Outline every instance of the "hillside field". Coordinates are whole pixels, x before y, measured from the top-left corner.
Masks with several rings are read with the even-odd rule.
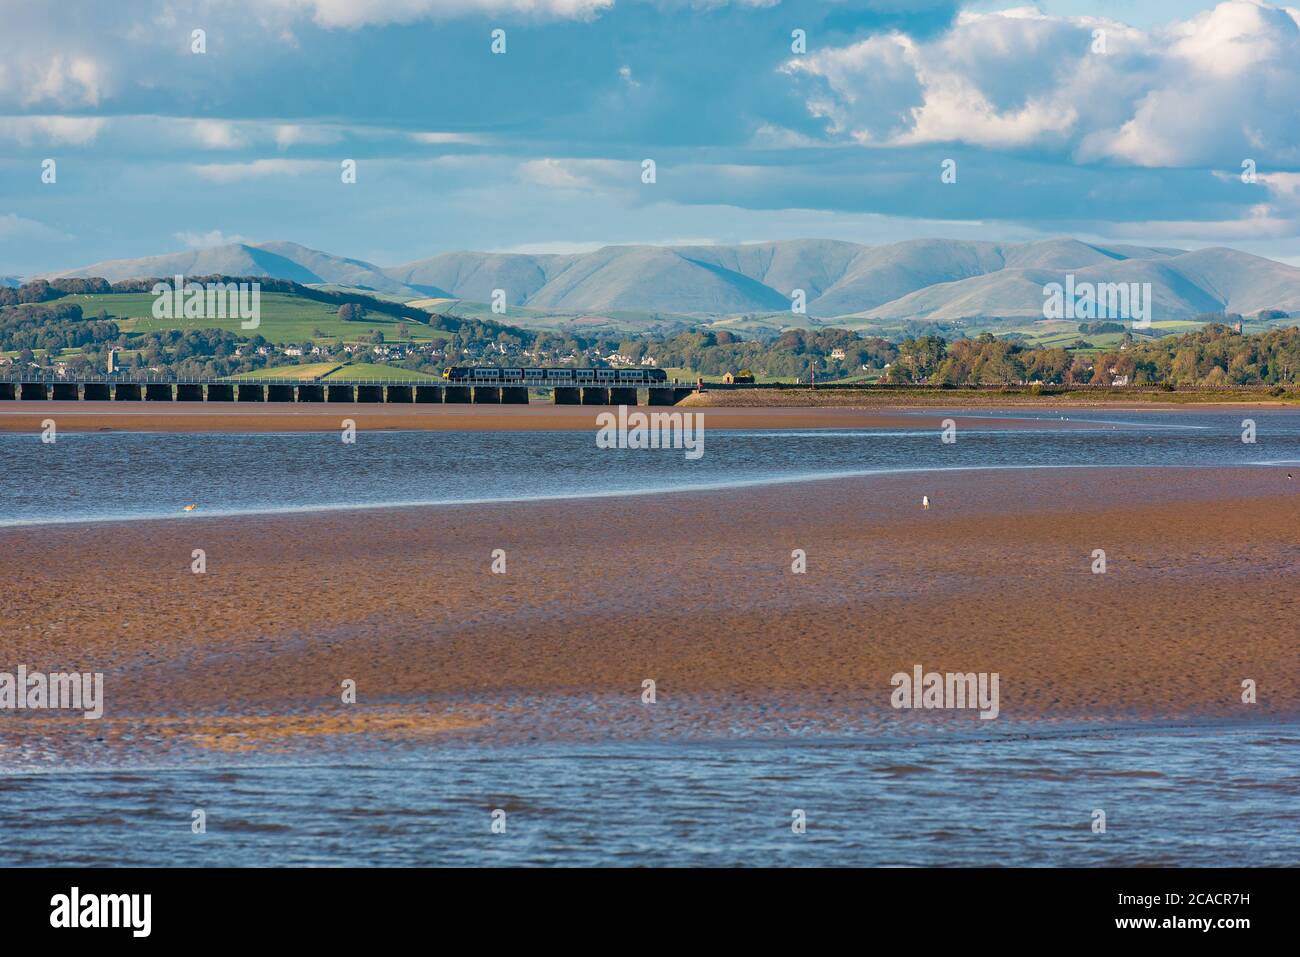
[[[439,377],[395,366],[364,362],[348,363],[325,362],[299,365],[285,365],[261,369],[228,377],[228,381],[291,379],[307,382],[337,380],[441,381]]]
[[[403,320],[374,313],[359,321],[345,322],[337,318],[337,307],[285,293],[263,292],[260,299],[261,321],[256,329],[242,329],[240,319],[155,319],[152,314],[154,298],[150,293],[126,293],[69,295],[58,301],[82,305],[83,315],[92,318],[102,309],[128,333],[143,333],[180,329],[220,329],[246,337],[261,335],[270,342],[278,344],[303,342],[324,337],[350,342],[376,330],[382,331],[388,340],[397,340],[397,327]],[[413,321],[405,321],[412,342],[446,338],[446,334]]]
[[[325,362],[296,365],[288,365],[259,369],[226,378],[231,381],[286,379],[302,380],[310,382],[322,378],[341,366],[337,362]]]
[[[327,381],[331,379],[352,380],[391,380],[419,382],[442,382],[440,377],[396,366],[372,363],[359,362],[344,364],[323,377]]]

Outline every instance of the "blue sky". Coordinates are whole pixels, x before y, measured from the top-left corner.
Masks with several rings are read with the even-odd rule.
[[[69,0],[58,5],[0,0],[0,273],[22,275],[221,242],[284,239],[389,266],[454,249],[565,251],[612,243],[741,242],[813,236],[877,243],[926,236],[1013,240],[1068,234],[1088,239],[1182,246],[1229,245],[1300,264],[1300,10],[1248,0],[1221,3],[1046,0],[1035,7],[1012,2],[716,0],[151,0]],[[357,161],[357,182],[340,182],[343,159]],[[491,52],[492,30],[505,29],[506,53]],[[194,29],[206,31],[206,53],[190,52]],[[56,160],[56,183],[40,181],[44,159]],[[956,183],[940,182],[943,161],[956,161]],[[641,182],[645,158],[656,161],[656,183]],[[792,50],[793,30],[805,31],[806,52]],[[1241,182],[1245,160],[1255,163],[1255,182]]]

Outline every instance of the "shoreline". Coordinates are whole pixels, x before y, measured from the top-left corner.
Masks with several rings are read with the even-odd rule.
[[[83,527],[90,529],[108,525],[134,525],[140,523],[199,522],[263,518],[306,518],[336,514],[361,516],[367,513],[505,506],[524,506],[551,503],[580,503],[584,501],[701,494],[723,494],[777,486],[951,473],[1022,472],[1076,469],[1118,471],[1134,469],[1158,472],[1169,470],[1203,470],[1205,465],[1155,465],[1031,464],[1025,465],[942,466],[875,469],[847,472],[816,473],[669,487],[646,487],[519,497],[429,501],[324,504],[274,508],[156,513],[134,515],[47,519],[13,522],[0,521],[0,531],[56,527]],[[1289,463],[1271,462],[1224,467],[1247,470],[1284,468]]]
[[[902,387],[895,389],[852,389],[829,386],[824,388],[742,389],[708,390],[690,395],[683,403],[702,408],[841,408],[845,407],[978,408],[1106,409],[1118,406],[1145,409],[1215,408],[1225,410],[1247,407],[1295,408],[1300,397],[1293,391],[1274,396],[1265,388],[1240,391],[1199,390],[1166,392],[1160,389],[1076,390],[1049,388],[1036,395],[1023,386],[1004,391],[993,389]]]
[[[170,433],[285,433],[338,431],[344,418],[353,420],[358,430],[491,432],[496,431],[594,431],[599,414],[617,409],[613,406],[499,405],[430,405],[351,403],[263,404],[215,403],[82,402],[44,400],[0,402],[0,433],[40,433],[44,419],[52,419],[60,432],[73,433],[155,432]],[[675,406],[637,406],[635,410],[647,413],[690,413],[703,416],[708,428],[752,430],[799,429],[893,429],[940,428],[941,418],[952,418],[959,428],[974,426],[987,429],[1088,428],[1090,422],[1022,417],[1014,413],[1111,412],[1137,415],[1146,412],[1227,412],[1249,407],[1255,413],[1285,412],[1293,407],[1284,403],[1166,405],[1066,404],[1046,400],[963,405],[960,401],[943,403],[899,403],[894,396],[889,403],[850,405],[731,406],[694,403],[694,395]],[[987,415],[990,410],[1012,414]]]
[[[13,626],[0,640],[0,662],[42,670],[104,671],[109,719],[135,714],[192,728],[170,737],[128,722],[106,749],[144,759],[182,744],[205,753],[226,745],[309,747],[342,733],[303,715],[338,715],[340,679],[356,679],[361,710],[381,709],[375,734],[428,742],[428,733],[499,743],[563,740],[658,740],[763,734],[878,735],[895,728],[983,730],[972,714],[891,710],[889,676],[912,667],[1002,674],[1001,732],[1009,726],[1291,719],[1300,714],[1300,685],[1289,628],[1300,608],[1300,572],[1290,560],[1300,498],[1268,469],[1087,469],[882,476],[820,483],[815,511],[791,509],[807,499],[798,485],[650,496],[276,516],[212,517],[202,524],[161,521],[0,529],[0,575],[13,584],[6,605]],[[81,734],[55,736],[58,748],[90,747],[95,721],[77,722]],[[1251,708],[1237,700],[1243,676],[1259,681],[1261,703]],[[1090,551],[1105,546],[1111,566],[1104,576],[1089,573]],[[639,700],[647,676],[658,682],[660,704],[649,710]],[[7,744],[38,727],[4,722]],[[192,549],[206,550],[207,573],[190,573]],[[806,549],[807,572],[791,574],[793,548]],[[497,547],[509,555],[506,575],[490,571]],[[249,741],[239,722],[269,715]],[[929,513],[916,507],[922,490],[937,503]]]

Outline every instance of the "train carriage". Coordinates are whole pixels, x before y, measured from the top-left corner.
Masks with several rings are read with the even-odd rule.
[[[452,366],[443,370],[443,379],[449,382],[488,386],[499,385],[520,385],[540,387],[591,385],[613,386],[618,385],[648,385],[665,383],[669,380],[665,371],[653,368],[626,369],[578,368],[467,366]]]

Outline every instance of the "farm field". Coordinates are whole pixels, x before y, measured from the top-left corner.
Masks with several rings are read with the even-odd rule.
[[[664,370],[670,381],[676,379],[679,383],[692,384],[702,376],[698,371],[680,367],[665,367]],[[755,373],[755,383],[795,382],[793,376],[782,376],[762,375]],[[722,381],[722,373],[714,375],[706,375],[702,377],[709,381]]]
[[[221,329],[246,337],[260,335],[272,343],[297,343],[325,338],[354,341],[377,330],[395,338],[398,326],[404,324],[412,340],[423,341],[445,338],[446,334],[419,323],[373,313],[358,321],[338,320],[336,307],[287,293],[265,292],[260,296],[261,318],[257,329],[243,329],[239,319],[155,319],[152,314],[154,298],[150,293],[122,293],[70,295],[58,301],[80,304],[86,317],[94,317],[102,309],[128,333],[144,333],[181,329]]]
[[[350,363],[325,362],[299,365],[285,365],[261,369],[228,377],[230,381],[289,379],[305,381],[353,380],[441,381],[439,377],[395,366],[366,362]]]
[[[292,379],[311,381],[324,377],[334,370],[340,368],[341,364],[334,362],[326,362],[298,365],[286,365],[260,369],[228,377],[229,380]]]
[[[699,318],[671,313],[658,313],[630,310],[609,310],[596,313],[556,313],[524,306],[509,306],[505,314],[493,314],[490,304],[460,299],[428,298],[408,301],[407,305],[452,316],[502,322],[525,329],[585,335],[653,332],[663,334],[701,324]]]
[[[372,363],[357,362],[338,366],[323,379],[363,380],[367,379],[407,381],[442,381],[440,377],[396,366]]]

